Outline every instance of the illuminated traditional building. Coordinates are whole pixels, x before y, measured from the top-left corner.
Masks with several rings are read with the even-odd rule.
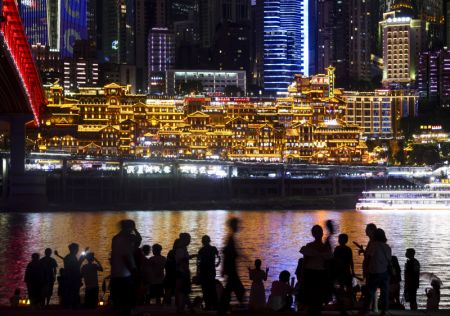
[[[130,86],[110,84],[100,88],[83,88],[71,99],[65,98],[62,87],[55,85],[50,88],[49,101],[38,140],[39,150],[59,150],[88,155],[110,155],[179,158],[201,158],[252,161],[306,161],[322,163],[365,163],[367,148],[361,138],[361,127],[345,122],[346,106],[341,89],[334,89],[334,68],[329,67],[327,74],[308,77],[298,75],[289,87],[287,96],[279,99],[255,100],[248,98],[235,98],[192,96],[181,99],[147,99],[145,95],[130,94]]]

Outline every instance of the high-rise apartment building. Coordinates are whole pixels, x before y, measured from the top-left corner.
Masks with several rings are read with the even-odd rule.
[[[417,17],[425,22],[426,26],[426,48],[431,49],[441,48],[444,43],[444,0],[414,0],[413,3],[417,12],[418,16]]]
[[[198,0],[199,20],[199,29],[201,46],[205,48],[209,48],[213,46],[216,28],[221,22],[226,22],[226,21],[238,23],[249,21],[251,12],[251,0]]]
[[[417,89],[421,98],[427,100],[432,103],[436,103],[442,107],[450,108],[450,47],[436,51],[427,51],[420,54],[417,78]]]
[[[372,37],[370,33],[370,29],[371,13],[369,0],[351,0],[349,10],[350,14],[349,37],[350,40],[349,45],[349,78],[356,82],[359,81],[370,81],[371,77],[371,49],[370,45]]]
[[[450,0],[445,0],[444,5],[444,23],[445,21],[444,29],[444,33],[445,43],[447,47],[450,47]]]
[[[372,8],[373,3],[365,0],[342,0],[338,1],[330,0],[320,0],[316,3],[317,11],[311,3],[309,3],[309,53],[309,63],[310,67],[314,67],[313,71],[317,73],[323,72],[328,66],[333,65],[336,69],[336,74],[337,82],[343,87],[349,87],[353,88],[366,85],[371,81],[372,77],[371,60],[372,42],[375,35],[372,31],[371,25],[373,17]]]
[[[416,80],[416,69],[419,53],[422,51],[425,40],[425,26],[422,20],[414,18],[414,10],[411,1],[405,0],[397,0],[391,6],[391,11],[384,14],[384,20],[380,22],[383,36],[383,60],[384,64],[383,73],[383,83],[385,86],[396,85],[406,85],[410,84]]]

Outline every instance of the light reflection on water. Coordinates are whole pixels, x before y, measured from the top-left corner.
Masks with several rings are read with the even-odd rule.
[[[0,304],[7,304],[9,298],[16,287],[24,288],[23,278],[25,267],[33,252],[42,252],[47,247],[56,249],[64,256],[67,252],[67,245],[73,242],[79,243],[82,248],[89,246],[106,268],[101,279],[109,274],[108,258],[112,236],[117,232],[117,222],[127,217],[135,220],[143,238],[143,244],[160,243],[163,247],[163,254],[167,253],[180,232],[188,232],[193,236],[189,251],[194,254],[200,247],[202,234],[209,234],[213,244],[222,249],[227,232],[224,224],[229,217],[236,216],[242,218],[242,230],[239,234],[239,241],[243,256],[240,263],[241,277],[246,287],[251,287],[246,271],[256,257],[262,259],[264,267],[270,267],[269,279],[266,283],[266,289],[282,270],[286,269],[293,274],[298,260],[300,247],[311,240],[310,229],[315,223],[323,224],[328,218],[333,220],[339,225],[339,231],[349,234],[349,246],[353,247],[352,241],[365,244],[367,242],[364,232],[365,225],[372,221],[385,230],[394,254],[398,256],[402,269],[405,261],[404,254],[406,248],[415,247],[423,272],[432,272],[439,276],[444,283],[441,300],[441,307],[450,307],[449,292],[445,287],[450,285],[450,270],[448,266],[450,259],[450,234],[447,226],[450,221],[450,213],[440,212],[424,212],[359,213],[352,211],[246,211],[185,211],[81,212],[15,214],[0,214],[0,239],[2,243],[0,250]],[[419,305],[425,307],[424,287],[428,285],[422,282],[419,292]],[[357,272],[360,274],[362,258],[354,251]],[[194,263],[190,270],[195,273]]]

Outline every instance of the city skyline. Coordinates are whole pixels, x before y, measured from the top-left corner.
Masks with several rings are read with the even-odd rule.
[[[181,118],[166,123],[183,135],[183,124],[194,130],[188,103],[196,98],[200,105],[195,113],[206,120],[208,133],[213,133],[219,126],[210,112],[209,102],[218,106],[215,111],[226,113],[235,100],[242,100],[235,106],[259,113],[266,111],[263,122],[255,117],[246,124],[269,124],[274,131],[283,130],[284,136],[276,136],[277,148],[265,152],[270,156],[274,151],[284,160],[283,148],[289,141],[285,135],[292,133],[311,140],[314,148],[305,160],[314,161],[312,157],[320,151],[320,140],[314,136],[324,122],[355,126],[356,137],[369,145],[369,152],[379,147],[397,162],[403,161],[401,151],[407,158],[411,135],[421,126],[448,126],[440,118],[445,118],[450,99],[449,49],[445,47],[447,22],[445,18],[447,7],[436,1],[417,2],[412,0],[377,1],[285,0],[200,0],[196,1],[124,0],[117,2],[81,0],[74,5],[60,0],[39,2],[21,1],[19,7],[26,33],[49,101],[53,100],[54,87],[62,86],[61,92],[68,100],[82,98],[83,93],[100,93],[105,87],[118,86],[129,97],[140,95],[145,97],[141,115],[146,118],[138,124],[133,116],[111,121],[106,116],[89,127],[99,135],[104,128],[121,131],[134,125],[151,126],[155,119],[151,108],[177,100],[182,105]],[[296,98],[291,90],[293,82],[307,82],[319,89],[328,86],[329,94],[318,97],[315,90],[300,89]],[[65,110],[58,115],[80,132],[86,129],[85,115],[74,110],[80,117],[72,123]],[[61,135],[63,129],[41,139],[44,145],[35,147],[45,151],[52,137],[70,137],[78,143],[78,132]],[[208,145],[217,142],[204,134],[201,138],[206,151],[193,155],[199,158],[216,156]],[[166,129],[153,127],[128,142],[136,146],[145,133],[151,138]],[[340,110],[342,117],[331,120],[318,117],[309,122],[319,112],[328,115]],[[223,123],[236,119],[249,119],[234,112],[223,117]],[[195,137],[180,144],[176,157],[186,155],[182,149],[195,141]],[[311,124],[310,136],[304,136],[299,124]],[[308,99],[309,109],[300,110],[295,103]],[[296,132],[288,132],[287,117],[297,117],[292,123]],[[317,96],[321,102],[328,102],[321,111],[312,102]],[[82,31],[64,41],[64,34],[84,27]],[[296,116],[298,111],[312,114],[305,122]],[[265,151],[264,147],[244,152],[246,156]],[[125,151],[116,149],[117,154],[138,155],[136,150]],[[57,109],[50,104],[44,109],[45,115]],[[367,161],[367,154],[362,152],[356,161]],[[124,110],[128,103],[121,101],[115,105]],[[40,132],[51,121],[41,120]],[[160,155],[148,149],[144,156]],[[338,110],[333,106],[334,98],[340,105]],[[438,119],[432,115],[437,111],[442,112]],[[297,142],[297,151],[302,152],[301,143]],[[329,150],[333,147],[329,142],[325,147]],[[226,135],[233,129],[224,129]]]
[[[448,22],[446,16],[448,5],[439,1],[387,1],[375,0],[371,2],[347,0],[343,1],[317,0],[199,0],[193,1],[129,0],[118,2],[83,0],[72,3],[60,0],[32,1],[19,1],[19,8],[30,45],[46,46],[60,58],[54,62],[52,77],[48,75],[48,68],[41,68],[43,83],[50,83],[57,75],[62,83],[65,71],[59,70],[65,59],[88,59],[99,65],[99,80],[95,83],[100,86],[110,83],[112,77],[120,84],[131,84],[137,91],[158,95],[165,94],[165,71],[173,69],[182,70],[216,70],[247,71],[247,93],[273,95],[285,91],[295,74],[311,75],[324,72],[328,66],[335,66],[337,80],[343,88],[363,91],[390,85],[414,89],[416,64],[422,51],[435,51],[448,45]],[[383,50],[383,23],[391,16],[404,16],[403,11],[407,10],[415,29],[423,34],[411,37],[419,39],[407,46],[410,81],[398,78],[387,78],[388,52]],[[93,53],[75,53],[76,46],[93,46]],[[76,89],[84,84],[76,81],[66,85]]]

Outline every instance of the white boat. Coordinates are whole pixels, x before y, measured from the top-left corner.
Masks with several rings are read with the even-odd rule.
[[[363,192],[356,205],[356,211],[369,210],[450,210],[450,183],[433,183],[422,186],[424,187],[400,188],[385,188]]]

